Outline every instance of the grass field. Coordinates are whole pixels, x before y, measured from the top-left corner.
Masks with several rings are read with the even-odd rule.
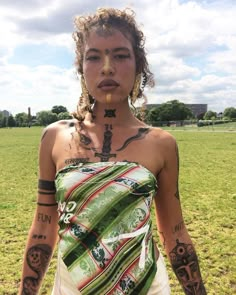
[[[231,295],[236,294],[236,261],[235,257],[236,241],[235,233],[236,221],[236,133],[230,132],[217,132],[181,131],[169,130],[178,140],[180,155],[180,188],[183,212],[188,229],[196,247],[199,257],[202,272],[209,295]],[[42,129],[36,128],[0,129],[0,244],[1,263],[0,272],[0,295],[17,294],[17,288],[20,278],[23,253],[28,230],[31,222],[35,206],[37,181],[37,153],[40,136]],[[50,267],[40,294],[50,294],[55,268],[55,257]],[[173,295],[183,294],[168,264]],[[156,232],[154,228],[154,234],[156,239]]]

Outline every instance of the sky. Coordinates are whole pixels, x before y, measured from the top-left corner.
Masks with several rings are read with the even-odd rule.
[[[145,93],[148,99],[148,103],[157,104],[176,99],[185,103],[208,103],[208,110],[222,112],[227,107],[236,107],[236,0],[147,0],[133,1],[121,0],[117,1],[109,0],[69,0],[65,1],[57,0],[0,0],[0,110],[7,110],[14,115],[20,112],[26,112],[29,106],[33,115],[42,110],[49,110],[55,105],[63,105],[70,111],[74,111],[81,93],[80,84],[76,74],[74,65],[75,53],[74,42],[72,38],[74,16],[92,13],[99,7],[132,8],[136,14],[136,20],[146,37],[146,44],[147,56],[151,69],[155,76],[156,86],[152,89],[146,89]]]

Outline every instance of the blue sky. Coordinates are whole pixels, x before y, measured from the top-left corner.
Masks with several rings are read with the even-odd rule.
[[[209,109],[219,112],[230,106],[236,107],[236,28],[235,24],[236,8],[236,2],[231,0],[191,0],[152,0],[130,1],[86,0],[88,1],[69,0],[65,2],[57,0],[13,0],[11,1],[0,1],[0,110],[7,110],[14,114],[25,111],[31,106],[33,115],[42,110],[50,110],[52,106],[61,104],[67,107],[70,112],[76,108],[77,101],[80,95],[80,85],[75,73],[74,65],[74,44],[71,36],[73,29],[73,17],[78,14],[89,13],[95,11],[97,7],[110,6],[119,8],[130,7],[136,12],[136,18],[146,36],[146,46],[148,54],[148,59],[156,79],[156,85],[154,89],[146,91],[149,103],[160,103],[173,99],[177,99],[186,103],[207,103]]]

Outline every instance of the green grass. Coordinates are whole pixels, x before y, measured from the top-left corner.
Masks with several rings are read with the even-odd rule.
[[[180,188],[183,212],[187,226],[198,253],[202,272],[206,285],[209,294],[226,295],[236,294],[236,261],[235,257],[236,241],[235,237],[236,217],[236,134],[229,132],[189,132],[171,131],[178,141],[180,153]],[[20,278],[23,254],[28,230],[30,226],[35,206],[38,166],[37,162],[38,146],[42,128],[0,129],[0,225],[0,249],[1,257],[0,280],[0,294],[16,294]],[[55,257],[54,257],[40,294],[50,294],[55,268]],[[170,268],[169,263],[167,264],[169,271],[172,294],[183,294]],[[154,234],[156,239],[156,231],[154,227]]]

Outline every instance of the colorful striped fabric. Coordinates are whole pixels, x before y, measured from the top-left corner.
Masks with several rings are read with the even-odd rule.
[[[57,197],[59,216],[59,252],[71,278],[79,292],[84,295],[95,294],[101,295],[110,294],[116,295],[131,294],[146,295],[156,274],[156,261],[152,236],[152,230],[150,212],[153,197],[157,189],[157,184],[155,176],[143,166],[132,162],[99,162],[95,163],[85,163],[67,166],[58,172],[56,176]]]

